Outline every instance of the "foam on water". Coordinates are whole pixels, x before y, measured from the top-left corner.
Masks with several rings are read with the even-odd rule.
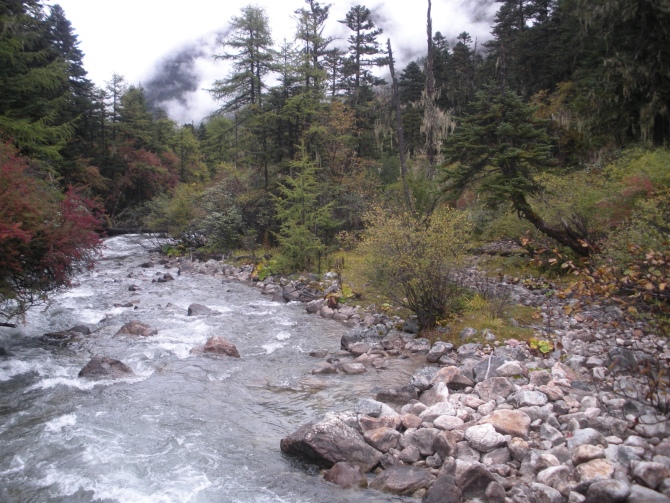
[[[276,336],[276,339],[280,341],[282,341],[287,340],[291,338],[291,334],[288,332],[284,331],[280,331]]]
[[[275,352],[277,350],[282,348],[286,345],[285,344],[280,342],[274,342],[266,344],[265,344],[261,346],[266,352],[266,354],[271,354]]]
[[[33,370],[33,366],[26,362],[14,359],[0,359],[0,382],[9,380],[15,376],[29,372]]]
[[[61,432],[63,428],[70,426],[74,426],[76,424],[77,418],[76,414],[67,414],[52,420],[45,423],[45,432],[52,433],[57,433]]]
[[[0,475],[4,476],[16,473],[22,473],[26,465],[24,460],[18,455],[14,455],[11,461],[8,470],[0,471]]]
[[[128,503],[188,503],[194,501],[198,494],[212,485],[211,481],[203,474],[187,467],[173,471],[168,479],[149,481],[133,473],[116,471],[105,474],[99,474],[96,479],[89,478],[80,473],[65,473],[52,466],[47,471],[44,477],[37,482],[42,487],[48,487],[57,491],[60,496],[66,497],[71,496],[81,490],[94,492],[94,501],[105,500],[110,500]]]

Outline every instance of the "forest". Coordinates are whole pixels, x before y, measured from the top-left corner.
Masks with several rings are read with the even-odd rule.
[[[341,253],[365,254],[370,283],[383,291],[396,293],[428,329],[448,314],[451,276],[463,254],[482,243],[511,239],[527,248],[538,268],[587,278],[582,287],[594,294],[640,300],[646,309],[667,317],[670,218],[670,3],[666,0],[499,0],[489,40],[479,44],[468,32],[442,33],[426,2],[426,54],[401,68],[395,65],[393,40],[385,38],[369,8],[353,5],[344,19],[332,19],[329,4],[305,0],[290,14],[296,25],[294,40],[274,41],[266,11],[253,5],[242,7],[215,57],[229,64],[209,90],[221,108],[198,124],[179,124],[148,99],[144,89],[116,74],[100,89],[88,79],[76,33],[62,8],[34,0],[5,0],[0,7],[0,311],[7,321],[69,283],[79,270],[92,266],[108,229],[167,231],[173,239],[164,251],[173,254],[197,251],[257,255],[259,273],[324,272],[341,264]],[[350,31],[345,46],[324,35],[329,23],[341,23]]]

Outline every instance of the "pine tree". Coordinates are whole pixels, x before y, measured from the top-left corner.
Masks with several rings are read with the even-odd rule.
[[[301,59],[299,70],[301,74],[307,91],[323,92],[323,85],[327,78],[324,59],[328,53],[332,38],[324,36],[325,23],[328,18],[331,4],[321,5],[317,0],[304,0],[307,6],[296,10],[295,14],[298,25],[295,39],[302,45],[300,49]]]
[[[292,163],[293,176],[288,177],[278,186],[279,195],[275,197],[275,206],[277,219],[281,222],[280,232],[278,236],[281,248],[281,267],[285,270],[291,272],[296,271],[309,270],[318,264],[326,249],[325,245],[321,238],[324,232],[334,227],[335,223],[332,217],[332,203],[321,205],[319,200],[321,195],[320,188],[316,174],[316,165],[309,159],[304,142],[300,148],[298,159]]]
[[[232,62],[232,73],[224,79],[215,81],[210,92],[215,99],[226,101],[218,112],[223,113],[238,110],[247,105],[262,105],[262,98],[266,85],[264,79],[273,67],[274,59],[273,45],[268,17],[264,9],[254,6],[246,6],[242,8],[240,16],[232,18],[231,23],[232,32],[222,46],[233,51],[216,55],[215,59]]]
[[[358,106],[362,87],[367,87],[385,84],[384,80],[371,74],[371,68],[387,65],[386,57],[377,39],[383,32],[382,28],[377,28],[371,17],[371,12],[366,6],[356,5],[347,12],[345,19],[339,21],[353,32],[348,38],[348,54],[344,59],[344,72],[347,92],[351,98],[354,107]]]
[[[490,84],[477,93],[470,112],[461,119],[457,128],[447,141],[446,148],[447,160],[450,164],[445,171],[445,191],[458,193],[468,187],[475,187],[490,207],[508,207],[527,220],[540,231],[581,255],[588,255],[590,251],[586,236],[578,229],[571,228],[566,225],[562,228],[550,225],[533,209],[528,199],[541,193],[544,189],[536,176],[543,170],[555,164],[551,151],[552,145],[544,124],[533,117],[533,107],[523,101],[519,95],[509,90],[500,91],[497,85]]]
[[[11,138],[21,152],[52,161],[60,159],[62,149],[73,134],[74,128],[71,120],[63,112],[67,101],[65,97],[68,81],[68,63],[56,55],[49,36],[49,28],[41,3],[33,0],[19,1],[0,2],[0,133],[5,138]]]

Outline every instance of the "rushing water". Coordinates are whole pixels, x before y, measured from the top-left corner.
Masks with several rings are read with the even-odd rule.
[[[0,329],[0,345],[14,354],[0,358],[0,502],[15,502],[368,502],[411,501],[369,490],[342,490],[322,480],[316,469],[280,453],[279,439],[328,410],[351,410],[359,398],[372,397],[375,386],[407,383],[414,366],[410,360],[389,361],[389,369],[371,370],[359,376],[311,376],[310,371],[319,362],[308,355],[315,349],[337,350],[345,327],[306,313],[303,305],[273,303],[248,286],[201,275],[184,275],[164,284],[151,281],[166,270],[161,266],[146,269],[138,266],[148,259],[138,235],[107,239],[104,256],[94,270],[79,277],[77,286],[56,297],[50,308],[33,310],[20,330]],[[131,379],[94,381],[79,378],[77,374],[94,354],[120,359],[135,371]],[[222,336],[234,343],[243,357],[239,359],[189,355],[192,348],[202,346],[211,336]],[[64,346],[48,342],[41,335],[85,323],[94,332]],[[124,323],[136,319],[159,329],[156,337],[113,336]],[[187,317],[187,306],[195,301],[219,311],[219,315]],[[129,285],[139,285],[140,291],[129,292]],[[132,301],[134,307],[118,307]]]

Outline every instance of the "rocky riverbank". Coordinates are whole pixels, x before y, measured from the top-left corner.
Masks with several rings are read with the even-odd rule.
[[[670,502],[670,425],[653,403],[668,398],[655,394],[653,374],[644,375],[645,369],[668,368],[670,353],[667,341],[647,332],[645,325],[627,323],[614,305],[594,305],[578,311],[571,309],[576,299],[561,299],[502,281],[516,303],[539,306],[544,320],[536,328],[537,337],[551,339],[557,350],[545,355],[514,339],[502,341],[490,333],[486,344],[465,341],[460,346],[418,338],[411,323],[328,302],[326,297],[340,288],[335,274],[326,275],[322,281],[310,276],[292,282],[283,278],[254,281],[252,267],[239,268],[212,260],[202,263],[183,261],[178,265],[180,274],[207,273],[229,280],[248,281],[276,300],[305,302],[307,310],[352,326],[353,330],[342,338],[340,353],[321,355],[325,359],[312,371],[319,374],[365,372],[367,368],[383,365],[384,359],[425,355],[426,366],[417,371],[406,386],[374,390],[348,413],[330,414],[304,425],[280,442],[283,451],[325,466],[325,479],[344,486],[366,486],[431,502],[481,501],[506,503],[539,502]]]

